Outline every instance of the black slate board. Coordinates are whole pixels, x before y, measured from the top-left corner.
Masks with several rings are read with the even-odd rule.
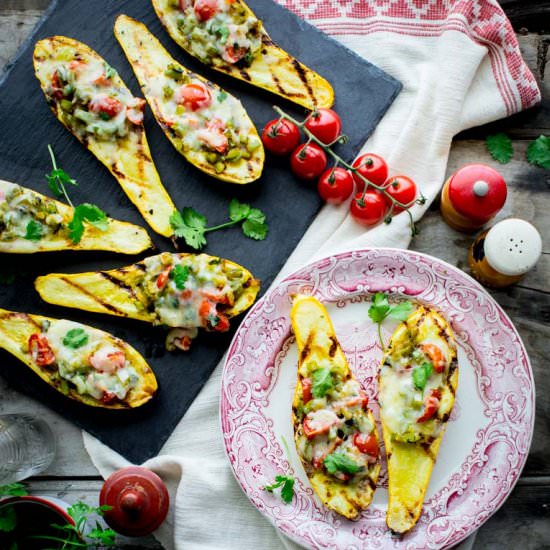
[[[113,35],[112,28],[117,14],[124,13],[144,22],[178,60],[226,88],[241,99],[258,128],[276,116],[271,107],[275,102],[301,118],[305,111],[285,103],[281,99],[206,69],[180,49],[164,31],[148,0],[56,0],[50,7],[31,38],[27,41],[0,83],[0,177],[49,194],[43,175],[51,169],[46,144],[52,143],[60,165],[79,181],[80,187],[70,190],[74,202],[95,202],[115,218],[146,225],[112,176],[52,115],[32,71],[32,50],[37,39],[57,34],[69,36],[87,43],[117,69],[134,94],[141,95],[131,69]],[[24,256],[3,254],[0,258],[0,308],[67,318],[94,325],[115,334],[131,343],[148,359],[159,381],[160,391],[151,403],[135,411],[113,411],[95,410],[64,398],[36,377],[28,368],[5,352],[0,352],[0,373],[13,387],[45,403],[135,463],[139,463],[157,453],[210,375],[229,343],[232,334],[202,334],[187,354],[169,354],[164,351],[164,331],[138,322],[46,305],[32,288],[35,276],[52,272],[74,272],[115,268],[132,263],[140,258],[104,253],[69,252]],[[245,186],[234,186],[207,177],[188,164],[167,141],[151,115],[147,111],[145,123],[152,152],[163,181],[178,207],[191,206],[207,216],[211,224],[225,220],[229,200],[234,196],[266,211],[270,229],[267,240],[258,242],[247,239],[235,228],[210,234],[205,252],[229,258],[248,267],[261,281],[264,292],[296,245],[322,204],[313,186],[300,183],[290,174],[286,159],[268,159],[260,182]],[[335,108],[341,116],[350,141],[339,149],[344,157],[352,159],[401,89],[400,83],[270,0],[249,0],[249,5],[263,21],[272,39],[329,80],[334,86],[336,97]],[[173,250],[172,243],[150,232],[159,250]]]

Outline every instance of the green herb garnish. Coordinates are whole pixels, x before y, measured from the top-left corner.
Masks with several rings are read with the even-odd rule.
[[[266,238],[268,227],[265,221],[265,214],[258,209],[252,208],[248,204],[242,203],[233,198],[229,205],[229,217],[231,221],[216,226],[206,227],[207,219],[192,208],[188,207],[184,207],[181,212],[175,211],[170,217],[170,222],[171,226],[174,230],[176,237],[184,239],[187,245],[195,249],[199,249],[206,245],[205,233],[225,228],[242,222],[242,230],[244,235],[255,240],[262,240]]]
[[[498,133],[498,134],[487,136],[486,143],[487,148],[493,159],[503,164],[509,163],[513,155],[513,145],[511,140],[505,133]]]
[[[530,143],[527,150],[527,159],[532,164],[546,169],[550,169],[550,137],[540,135],[537,139]]]
[[[381,324],[388,316],[401,321],[405,321],[414,310],[416,305],[409,301],[403,301],[397,304],[390,304],[386,294],[378,291],[374,296],[371,306],[369,307],[368,314],[371,319],[378,325],[378,333],[381,346],[384,350],[385,347],[382,336],[381,329]]]
[[[360,471],[361,467],[354,461],[346,455],[339,453],[333,453],[326,456],[324,460],[324,464],[327,470],[330,474],[334,474],[338,471],[349,474],[354,474]]]
[[[64,184],[77,185],[79,184],[63,170],[58,168],[54,154],[50,144],[48,147],[53,167],[51,173],[46,176],[50,190],[58,197],[63,195],[70,206],[74,208],[74,212],[72,220],[68,223],[69,235],[74,244],[78,244],[83,236],[84,230],[84,221],[102,231],[108,230],[108,219],[105,213],[97,206],[89,203],[84,203],[75,207],[69,197]]]
[[[16,526],[17,522],[16,512],[12,506],[5,506],[0,509],[0,532],[10,532],[14,530]]]
[[[79,348],[87,344],[89,340],[89,336],[84,329],[80,328],[76,328],[68,331],[63,339],[63,344],[68,347],[75,349]]]
[[[269,492],[273,492],[276,488],[282,487],[280,494],[282,499],[285,503],[289,503],[292,501],[294,494],[294,486],[295,482],[294,478],[288,475],[277,475],[273,484],[264,486],[263,489]]]
[[[217,100],[220,104],[221,103],[227,99],[228,95],[224,90],[221,90],[217,96]]]
[[[433,372],[433,366],[431,362],[424,362],[419,366],[414,367],[412,372],[412,376],[413,382],[416,388],[423,391],[429,378]]]
[[[28,240],[34,241],[38,241],[42,238],[43,232],[43,225],[36,221],[31,219],[28,223],[26,227],[26,233],[24,238]]]
[[[189,274],[189,266],[182,266],[181,264],[177,264],[170,272],[170,277],[175,283],[177,289],[182,291],[185,287],[185,284],[188,278]]]
[[[0,486],[0,496],[24,496],[29,495],[25,485],[21,483],[16,482],[16,483],[7,484],[7,485]]]
[[[331,372],[329,368],[325,367],[313,371],[312,375],[312,395],[316,398],[321,398],[325,396],[333,387],[333,381]]]

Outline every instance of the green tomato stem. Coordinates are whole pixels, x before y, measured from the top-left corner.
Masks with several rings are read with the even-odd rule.
[[[358,177],[365,183],[365,188],[371,187],[383,194],[386,198],[390,200],[392,204],[392,213],[395,206],[402,208],[409,216],[411,227],[412,237],[418,233],[412,214],[409,210],[414,204],[425,204],[425,199],[421,193],[421,199],[415,199],[408,204],[402,203],[394,198],[383,186],[376,185],[361,174],[357,168],[344,161],[340,156],[331,149],[331,146],[340,141],[343,136],[338,136],[334,141],[327,145],[314,136],[305,125],[311,114],[303,121],[301,122],[289,115],[277,106],[273,106],[274,110],[283,118],[290,121],[302,130],[305,134],[307,138],[307,143],[314,142],[333,158],[336,163],[341,165]]]

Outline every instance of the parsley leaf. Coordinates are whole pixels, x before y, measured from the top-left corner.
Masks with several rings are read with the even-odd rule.
[[[43,225],[38,222],[32,219],[28,223],[26,227],[26,233],[24,238],[28,240],[34,241],[38,241],[41,239],[43,232]]]
[[[540,135],[537,139],[530,143],[527,150],[527,158],[530,163],[546,169],[550,169],[550,137]]]
[[[288,475],[277,475],[273,484],[264,486],[263,489],[269,492],[273,492],[276,488],[282,487],[281,492],[281,496],[282,500],[286,503],[290,503],[292,501],[294,494],[294,486],[295,482],[294,478]]]
[[[333,453],[326,456],[324,460],[324,464],[327,470],[330,474],[334,474],[338,471],[349,474],[353,474],[358,472],[361,470],[361,466],[360,466],[348,456],[342,453]]]
[[[486,143],[487,148],[493,159],[503,164],[507,163],[511,160],[513,153],[513,145],[511,140],[505,133],[498,133],[498,134],[487,136]]]
[[[89,337],[85,330],[81,328],[76,328],[68,331],[63,339],[63,344],[68,347],[75,349],[77,349],[87,344],[89,340]]]
[[[14,530],[16,526],[17,521],[15,509],[11,506],[7,506],[0,509],[0,532],[10,532]]]
[[[229,206],[229,216],[231,220],[237,222],[247,218],[251,212],[251,206],[245,203],[241,203],[235,199],[231,199]]]
[[[181,212],[175,211],[170,217],[169,221],[176,237],[184,239],[187,245],[195,249],[199,249],[206,244],[205,233],[229,227],[238,223],[243,222],[242,228],[244,235],[250,238],[258,240],[262,240],[266,237],[268,228],[265,222],[265,215],[261,210],[254,208],[245,203],[240,203],[237,199],[232,199],[229,205],[229,215],[230,221],[216,226],[206,227],[207,219],[192,208],[188,207],[183,208]]]
[[[412,372],[412,376],[413,382],[416,388],[423,391],[426,385],[427,381],[433,372],[433,366],[431,362],[424,362],[419,366],[415,367]]]
[[[377,292],[374,296],[372,304],[369,308],[368,313],[369,316],[374,322],[379,323],[385,319],[388,314],[390,310],[390,306],[387,297],[385,293]]]
[[[55,195],[59,197],[65,194],[64,184],[67,184],[77,186],[78,184],[76,180],[72,178],[62,169],[55,167],[50,173],[45,175],[50,189]]]
[[[207,221],[205,217],[200,214],[193,209],[185,206],[180,214],[177,210],[170,216],[170,223],[175,233],[176,237],[184,239],[189,246],[195,249],[199,249],[206,245],[206,240],[204,236]]]
[[[0,486],[0,496],[25,496],[29,494],[24,484],[15,482],[7,485]]]
[[[404,301],[397,304],[391,306],[388,315],[393,318],[397,319],[401,321],[405,321],[415,309],[415,307],[413,303],[409,301]]]
[[[185,284],[188,278],[189,274],[189,266],[182,266],[181,264],[177,264],[170,272],[170,277],[175,283],[177,289],[182,291],[185,287]]]
[[[325,367],[313,371],[312,375],[312,395],[316,398],[322,398],[332,389],[333,385],[333,381],[331,372],[329,368]]]
[[[217,97],[217,101],[220,103],[224,102],[227,99],[228,95],[223,89],[218,95]]]
[[[84,203],[79,205],[75,208],[72,220],[67,224],[70,231],[69,235],[72,241],[76,244],[80,242],[84,232],[84,221],[102,231],[106,231],[108,228],[108,219],[105,213],[98,206],[88,203]]]
[[[368,310],[368,314],[371,319],[378,324],[378,333],[381,346],[384,350],[385,347],[382,336],[381,325],[384,320],[389,316],[398,320],[405,321],[408,317],[415,309],[415,307],[413,303],[409,301],[404,301],[397,304],[390,304],[386,294],[381,292],[378,292],[374,295],[372,303]]]

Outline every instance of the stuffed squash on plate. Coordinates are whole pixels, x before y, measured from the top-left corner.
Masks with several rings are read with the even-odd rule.
[[[112,409],[138,408],[151,399],[157,390],[157,382],[154,374],[142,356],[128,344],[104,331],[71,321],[8,311],[0,308],[0,346],[26,364],[43,380],[56,390],[73,399],[87,405]]]
[[[360,384],[351,373],[346,359],[337,339],[327,310],[316,298],[300,295],[295,298],[291,312],[291,322],[299,352],[298,376],[293,403],[293,423],[297,450],[313,488],[323,503],[329,508],[349,519],[356,519],[362,510],[366,509],[372,500],[380,470],[378,434],[373,416],[368,407],[368,399]]]
[[[334,100],[334,93],[331,85],[324,78],[301,63],[274,43],[265,30],[262,23],[242,0],[153,0],[153,5],[160,19],[175,42],[188,52],[210,67],[253,85],[269,91],[309,109],[332,107]]]
[[[139,226],[107,218],[105,221],[106,227],[100,229],[90,224],[85,225],[83,234],[79,240],[73,237],[70,223],[74,215],[74,208],[45,196],[37,192],[7,181],[0,180],[0,252],[19,253],[28,253],[64,250],[98,250],[111,251],[128,254],[136,254],[152,247],[152,243],[146,231]]]
[[[167,340],[167,347],[172,348],[188,349],[199,328],[213,331],[226,332],[229,328],[229,319],[247,309],[254,301],[259,289],[259,282],[243,267],[228,260],[204,254],[199,255],[162,253],[130,266],[114,270],[76,274],[51,274],[36,278],[35,286],[41,297],[49,303],[91,311],[126,317],[172,328]]]
[[[144,100],[133,96],[116,71],[88,46],[76,40],[62,36],[56,36],[37,41],[34,52],[35,72],[49,105],[60,122],[108,168],[149,225],[159,234],[168,237],[174,235],[168,219],[176,209],[161,181],[152,159],[143,124]]]
[[[433,309],[420,305],[394,332],[384,354],[379,374],[379,399],[383,435],[388,461],[389,489],[389,502],[387,514],[387,525],[395,533],[405,533],[415,525],[421,513],[424,498],[448,419],[452,410],[458,382],[457,348],[450,326],[440,313]]]
[[[143,24],[125,15],[117,17],[115,25],[115,34],[133,68],[145,96],[161,128],[177,150],[196,167],[215,178],[232,183],[245,184],[258,179],[262,173],[264,161],[264,149],[255,127],[241,103],[233,96],[211,82],[188,70],[173,58]]]

